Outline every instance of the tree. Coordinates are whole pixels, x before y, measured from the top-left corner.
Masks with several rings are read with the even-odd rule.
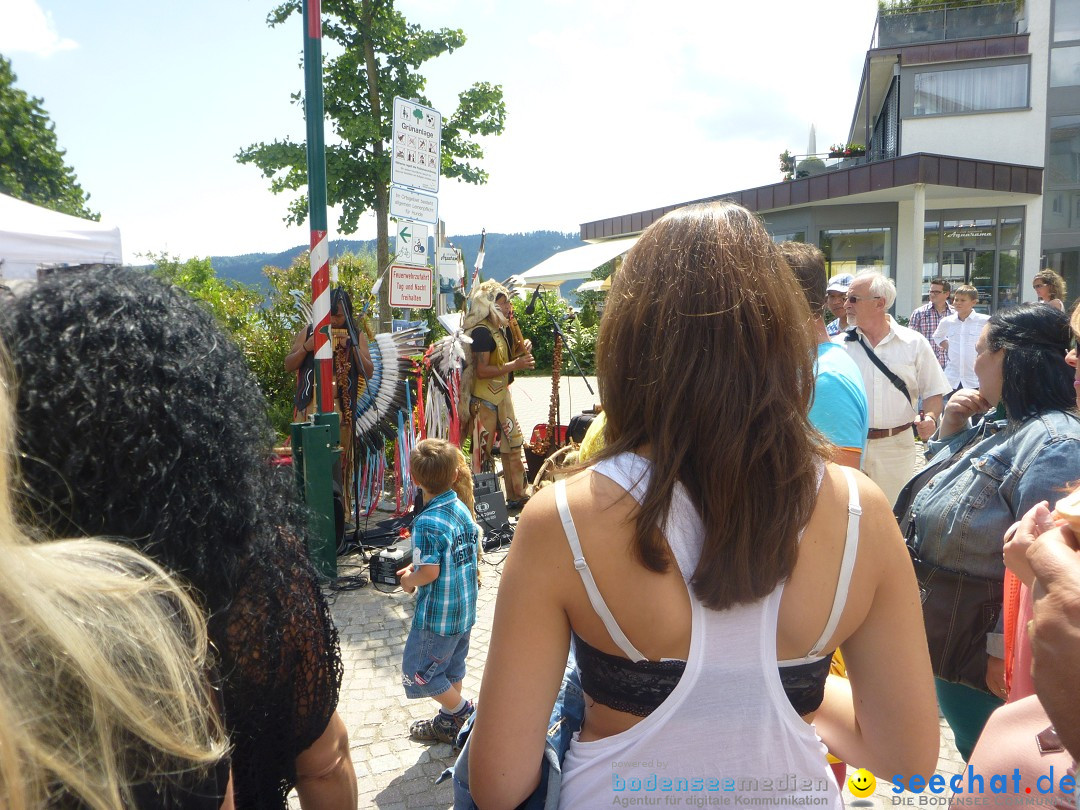
[[[464,46],[466,35],[458,29],[425,30],[406,21],[389,0],[323,0],[324,36],[340,46],[341,54],[324,62],[324,110],[334,129],[326,147],[327,203],[343,206],[338,225],[341,234],[355,233],[360,215],[373,210],[377,221],[377,260],[380,273],[390,264],[388,223],[390,154],[385,147],[392,135],[392,99],[398,95],[431,107],[423,92],[427,80],[416,70],[426,61]],[[441,167],[442,176],[482,185],[489,175],[475,164],[483,158],[483,151],[475,136],[499,135],[504,130],[505,108],[501,86],[479,81],[459,94],[457,109],[443,120]],[[286,139],[267,144],[261,142],[242,149],[235,156],[240,163],[256,165],[269,180],[272,193],[307,188],[306,145]],[[268,14],[267,24],[277,27],[301,11],[301,0],[287,0]],[[286,220],[301,225],[307,217],[307,196],[292,199]],[[384,285],[380,303],[380,317],[386,325],[390,316],[387,297],[388,285]],[[293,101],[302,104],[301,94],[293,94]]]
[[[43,100],[29,95],[15,86],[17,80],[10,61],[0,55],[0,192],[24,201],[70,215],[96,220],[100,216],[90,212],[86,205],[89,196],[78,183],[74,170],[64,162],[65,151],[58,147],[54,126],[42,105]]]

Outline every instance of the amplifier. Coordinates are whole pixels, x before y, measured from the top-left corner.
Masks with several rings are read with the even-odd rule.
[[[497,475],[494,473],[477,473],[473,475],[474,489],[474,497],[479,500],[482,496],[498,492],[500,489]]]
[[[400,585],[396,572],[405,567],[411,562],[411,543],[404,543],[391,546],[380,550],[372,554],[369,565],[371,581],[391,585]]]
[[[501,529],[510,523],[504,495],[499,489],[490,494],[474,493],[476,518],[477,522],[486,533]]]

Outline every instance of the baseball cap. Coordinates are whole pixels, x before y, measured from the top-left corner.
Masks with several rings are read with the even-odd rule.
[[[853,274],[840,274],[834,276],[829,279],[826,293],[834,292],[841,293],[846,293],[854,278]]]

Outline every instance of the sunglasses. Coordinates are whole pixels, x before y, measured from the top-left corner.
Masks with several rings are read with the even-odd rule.
[[[862,297],[850,295],[844,300],[849,303],[854,304],[861,300],[873,300],[880,299],[880,296],[866,296]]]

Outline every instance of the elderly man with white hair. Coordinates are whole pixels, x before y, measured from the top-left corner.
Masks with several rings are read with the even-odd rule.
[[[861,372],[868,401],[870,414],[867,446],[863,458],[863,471],[879,485],[890,502],[894,502],[915,469],[916,449],[912,426],[924,441],[935,432],[942,409],[943,397],[951,388],[927,339],[919,333],[898,324],[888,313],[896,298],[894,282],[875,270],[857,274],[849,286],[845,309],[849,321],[856,325],[836,341],[841,342]]]

